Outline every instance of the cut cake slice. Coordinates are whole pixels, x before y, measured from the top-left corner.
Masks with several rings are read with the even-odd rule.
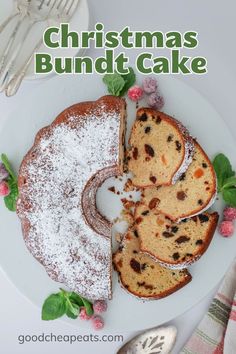
[[[181,288],[191,281],[192,278],[190,274],[187,270],[178,270],[174,271],[163,267],[157,262],[156,262],[148,255],[140,253],[139,246],[139,240],[135,231],[129,230],[125,236],[118,250],[113,257],[113,263],[115,268],[118,273],[121,284],[127,291],[139,298],[146,299],[159,299],[167,296]]]
[[[217,192],[217,183],[214,169],[210,160],[199,144],[195,140],[195,151],[192,162],[188,169],[173,186],[165,186],[150,188],[145,188],[142,193],[142,202],[148,206],[153,204],[155,209],[169,217],[171,220],[176,221],[199,214],[206,210],[214,203]]]
[[[207,249],[211,241],[215,231],[219,217],[217,212],[201,214],[190,219],[186,219],[177,224],[173,222],[168,218],[162,214],[158,213],[155,209],[150,209],[143,205],[139,205],[135,211],[135,228],[139,238],[141,251],[150,255],[161,264],[167,267],[178,269],[185,268],[200,258]]]
[[[137,117],[132,129],[129,141],[130,147],[127,156],[129,171],[133,173],[133,177],[132,181],[134,186],[143,187],[165,185],[173,185],[178,179],[187,169],[192,160],[192,156],[194,151],[194,147],[193,140],[188,131],[179,121],[163,113],[150,108],[140,108],[137,112]]]

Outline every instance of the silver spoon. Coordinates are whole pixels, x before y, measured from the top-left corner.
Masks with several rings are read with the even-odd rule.
[[[172,350],[176,340],[177,333],[177,329],[173,326],[166,327],[159,327],[147,330],[143,333],[137,336],[127,343],[116,353],[118,354],[170,354]]]

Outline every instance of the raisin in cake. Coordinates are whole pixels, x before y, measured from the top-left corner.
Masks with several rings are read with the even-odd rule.
[[[73,106],[61,113],[51,125],[39,131],[36,137],[34,145],[24,158],[19,172],[19,195],[17,211],[21,220],[24,238],[28,248],[35,258],[42,263],[51,278],[66,285],[72,290],[91,300],[111,298],[111,276],[112,262],[111,239],[111,224],[97,212],[95,198],[98,187],[109,177],[123,173],[123,147],[125,120],[125,100],[111,96],[105,96],[97,101],[80,103]]]
[[[212,205],[215,200],[217,192],[217,185],[215,172],[211,162],[206,154],[199,144],[195,140],[195,154],[194,152],[193,160],[188,169],[179,179],[175,185],[171,186],[163,186],[155,188],[147,188],[143,190],[142,197],[142,202],[148,206],[155,201],[155,209],[169,217],[171,220],[176,221],[199,214],[208,209]]]
[[[189,282],[191,281],[191,276],[187,270],[178,270],[174,271],[161,266],[158,262],[156,262],[149,256],[140,252],[138,233],[130,229],[125,236],[117,252],[114,254],[113,259],[114,268],[118,273],[121,284],[127,291],[139,298],[146,299],[159,299],[167,296],[181,288]]]
[[[202,256],[207,249],[213,237],[218,221],[218,213],[203,213],[190,219],[186,219],[177,224],[173,222],[165,216],[152,209],[140,204],[135,211],[135,228],[139,236],[140,244],[140,250],[150,255],[161,264],[171,268],[184,268],[196,261]]]
[[[178,179],[187,169],[191,162],[194,149],[193,141],[186,128],[177,120],[163,113],[150,108],[140,108],[137,112],[137,117],[132,129],[129,141],[130,149],[127,155],[128,165],[129,171],[133,173],[133,177],[132,181],[134,186],[143,187],[165,185],[170,185],[175,183]]]

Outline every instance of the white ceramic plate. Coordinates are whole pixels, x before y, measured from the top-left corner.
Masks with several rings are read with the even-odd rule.
[[[15,65],[15,68],[19,69],[26,60],[32,51],[34,47],[40,38],[42,38],[42,34],[46,26],[41,24],[36,24],[31,31],[28,36],[22,48]],[[87,0],[80,0],[77,8],[70,22],[70,29],[79,32],[88,30],[89,24],[89,11],[88,7]],[[84,53],[84,49],[71,48],[50,49],[44,45],[42,45],[38,52],[46,53],[50,54],[53,58],[58,57],[73,57],[77,55],[81,55]],[[6,29],[0,35],[0,56],[5,48],[10,35],[17,21],[17,17],[16,19],[12,20]],[[13,1],[5,0],[1,0],[0,24],[8,17],[11,12],[13,8]],[[25,79],[41,79],[46,77],[51,74],[38,75],[34,73],[34,65],[33,60],[26,74]],[[16,38],[21,38],[19,33],[19,36]]]
[[[194,279],[187,286],[170,296],[158,301],[143,302],[126,293],[120,287],[115,273],[113,287],[114,295],[113,300],[109,302],[109,307],[106,318],[106,331],[133,330],[140,330],[144,328],[158,325],[179,315],[193,306],[203,298],[220,281],[236,254],[236,236],[226,240],[216,233],[207,253],[190,269]],[[31,146],[36,133],[40,128],[49,123],[65,108],[79,101],[96,99],[106,93],[101,76],[88,75],[83,77],[77,76],[59,77],[43,82],[41,86],[23,99],[19,105],[14,108],[0,125],[0,152],[6,152],[17,169],[24,155]],[[212,106],[197,92],[181,81],[170,77],[163,77],[159,79],[161,89],[166,101],[164,111],[180,119],[198,139],[211,158],[218,152],[224,152],[236,167],[235,143],[225,123]],[[28,252],[23,241],[20,223],[16,215],[6,210],[1,200],[0,202],[0,233],[1,237],[0,260],[2,268],[14,284],[27,298],[40,307],[48,294],[59,289],[60,284],[54,282],[49,278],[41,265]],[[106,189],[108,185],[114,185],[114,181],[108,180],[98,194],[98,204],[102,211],[110,217],[116,216],[121,206],[118,197]],[[128,102],[129,111],[128,126],[128,133],[135,116],[135,105]],[[90,324],[79,321],[65,320],[75,326],[86,328],[90,328]],[[222,206],[219,202],[213,207],[221,212]]]

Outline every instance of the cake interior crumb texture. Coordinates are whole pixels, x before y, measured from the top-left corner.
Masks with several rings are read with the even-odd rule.
[[[129,230],[126,235],[120,247],[113,257],[114,266],[118,273],[121,284],[127,291],[140,298],[147,299],[159,299],[169,295],[178,290],[185,285],[191,280],[191,276],[187,270],[171,270],[161,266],[159,263],[154,261],[150,256],[140,253],[139,242],[139,234],[133,230]]]
[[[138,222],[134,225],[138,233],[140,242],[140,250],[149,254],[161,263],[170,268],[185,268],[192,263],[200,258],[207,249],[212,239],[217,225],[218,215],[216,212],[212,213],[207,213],[201,214],[192,218],[186,219],[179,223],[175,223],[165,216],[154,209],[150,209],[141,204],[136,209],[135,214],[135,218]]]
[[[169,185],[174,184],[181,174],[185,172],[191,161],[194,148],[193,141],[186,128],[180,122],[165,114],[148,108],[140,108],[137,113],[137,118],[132,128],[129,142],[130,146],[128,157],[128,165],[129,171],[133,173],[133,177],[132,181],[135,186],[142,187],[165,185]]]

